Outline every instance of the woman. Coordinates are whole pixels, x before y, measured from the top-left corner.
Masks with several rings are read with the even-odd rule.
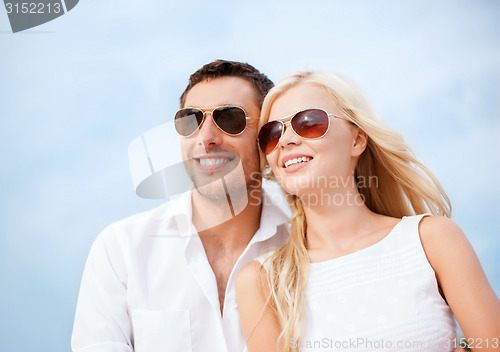
[[[385,350],[426,351],[448,351],[464,345],[455,335],[454,314],[472,350],[484,351],[500,349],[500,302],[491,288],[472,248],[459,227],[450,220],[451,208],[449,200],[436,179],[426,167],[417,161],[401,136],[380,124],[362,95],[354,85],[333,74],[306,72],[299,72],[290,76],[270,91],[264,102],[260,124],[259,147],[272,172],[269,176],[276,179],[287,194],[293,212],[290,238],[282,248],[244,267],[237,279],[237,296],[242,326],[250,352],[275,351]]]

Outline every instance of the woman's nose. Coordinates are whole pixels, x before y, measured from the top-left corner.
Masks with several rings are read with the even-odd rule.
[[[301,142],[301,138],[293,131],[289,121],[283,124],[285,125],[283,126],[284,130],[279,140],[279,145],[281,148],[285,148],[292,145],[299,145]]]

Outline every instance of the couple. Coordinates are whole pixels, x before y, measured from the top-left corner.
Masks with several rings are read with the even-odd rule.
[[[206,65],[192,75],[181,99],[181,110],[176,114],[175,127],[180,136],[185,167],[196,187],[178,200],[112,224],[98,236],[89,254],[81,284],[72,339],[73,351],[244,351],[246,342],[249,351],[318,351],[339,349],[372,350],[452,350],[461,343],[455,339],[452,311],[473,347],[483,350],[498,349],[500,304],[488,283],[470,245],[458,227],[445,217],[423,215],[450,215],[450,206],[442,189],[429,171],[415,160],[400,136],[379,124],[355,86],[329,73],[296,73],[271,90],[273,83],[251,65],[219,60]],[[286,192],[293,211],[291,227],[287,232],[288,216],[261,187],[259,170],[267,167],[268,177],[276,179]],[[260,195],[261,202],[247,202],[239,212],[233,209],[250,196]],[[241,177],[232,172],[240,165],[244,171]],[[396,349],[387,342],[407,344]],[[228,203],[233,217],[226,221]],[[224,177],[224,183],[209,182]]]

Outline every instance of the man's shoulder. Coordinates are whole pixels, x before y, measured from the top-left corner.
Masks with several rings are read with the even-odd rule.
[[[166,219],[164,218],[169,215],[169,211],[172,206],[171,202],[165,202],[158,206],[148,210],[133,214],[112,223],[108,226],[114,227],[118,227],[139,226]]]
[[[166,202],[152,209],[138,213],[132,215],[114,222],[109,225],[99,234],[98,238],[108,239],[113,238],[113,239],[121,242],[126,241],[135,241],[159,235],[167,230],[171,219],[177,214],[181,213],[182,209],[176,200],[172,201]]]

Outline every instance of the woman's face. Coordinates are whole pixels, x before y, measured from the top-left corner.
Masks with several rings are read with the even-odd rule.
[[[311,192],[336,192],[348,182],[352,182],[352,175],[358,157],[361,152],[357,143],[359,129],[349,122],[342,119],[330,116],[330,126],[328,132],[322,137],[318,139],[304,139],[293,132],[289,120],[282,120],[285,124],[285,130],[275,150],[267,155],[267,160],[280,184],[287,192],[301,197]],[[271,107],[269,121],[278,120],[305,109],[318,108],[325,110],[329,114],[333,114],[343,117],[332,96],[325,88],[315,85],[305,83],[294,87],[286,91],[275,100]],[[298,163],[285,166],[286,161],[297,159]]]

